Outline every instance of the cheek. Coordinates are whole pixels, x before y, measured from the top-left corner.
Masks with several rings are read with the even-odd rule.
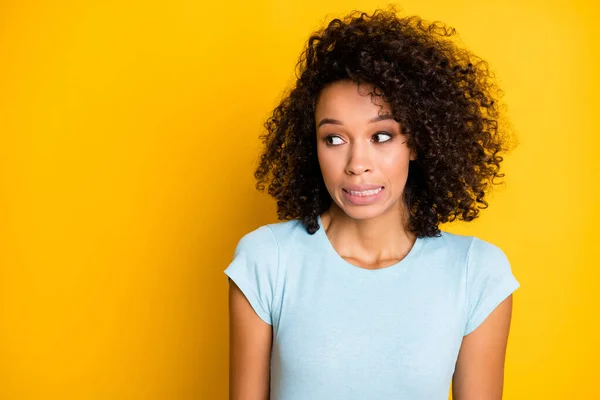
[[[318,151],[318,159],[322,174],[324,179],[326,183],[331,180],[335,179],[336,176],[340,174],[340,168],[343,172],[343,165],[340,167],[340,159],[327,149],[323,149]]]
[[[379,159],[378,166],[380,171],[384,174],[391,180],[405,180],[408,174],[408,170],[409,162],[408,153],[404,154],[404,151],[400,154],[396,153],[397,154],[382,155]]]

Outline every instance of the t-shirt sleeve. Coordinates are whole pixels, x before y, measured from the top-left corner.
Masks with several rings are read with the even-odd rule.
[[[268,324],[272,325],[272,307],[277,279],[278,265],[278,247],[271,229],[265,225],[243,236],[238,243],[234,253],[234,258],[224,272],[229,278],[235,282],[247,299],[258,316]]]
[[[498,305],[517,289],[521,286],[512,273],[510,262],[503,251],[495,245],[474,237],[470,250],[467,265],[467,319],[464,336],[475,330],[489,315]]]

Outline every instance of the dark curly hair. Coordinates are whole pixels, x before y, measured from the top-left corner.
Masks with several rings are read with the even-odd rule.
[[[456,34],[456,30],[438,22],[430,23],[416,16],[400,18],[393,7],[389,10],[377,10],[372,14],[354,11],[342,19],[333,19],[327,27],[312,34],[296,66],[297,82],[265,122],[266,134],[261,135],[265,148],[255,172],[257,190],[265,190],[277,200],[279,220],[300,219],[309,234],[314,234],[319,228],[317,217],[331,206],[332,200],[324,184],[317,157],[314,109],[318,95],[325,86],[340,79],[371,84],[370,96],[380,96],[391,105],[393,117],[401,126],[408,139],[408,146],[416,151],[417,159],[410,162],[408,177],[403,196],[409,212],[407,229],[419,237],[440,236],[439,224],[456,220],[470,221],[478,217],[479,209],[489,207],[484,196],[496,179],[505,176],[498,171],[503,158],[498,154],[508,150],[498,100],[503,94],[496,84],[487,63],[468,51],[460,48],[448,38]]]

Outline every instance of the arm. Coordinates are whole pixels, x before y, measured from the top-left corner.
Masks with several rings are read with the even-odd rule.
[[[269,400],[270,387],[270,365],[272,338],[272,327],[258,316],[240,289],[233,281],[229,279],[229,313],[230,335],[229,344],[230,348],[229,363],[229,400]]]
[[[478,328],[464,337],[460,348],[452,383],[452,400],[502,400],[504,373],[504,365],[512,311],[512,294],[497,306]]]

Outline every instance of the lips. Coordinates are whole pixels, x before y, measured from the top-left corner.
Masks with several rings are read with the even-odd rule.
[[[361,185],[356,185],[344,187],[343,191],[353,196],[358,196],[362,197],[367,196],[372,196],[377,194],[385,188],[380,185],[365,184]]]
[[[361,185],[355,185],[343,187],[343,191],[344,190],[348,192],[352,191],[355,192],[360,192],[370,190],[374,190],[379,189],[384,187],[383,185],[363,184]]]
[[[376,203],[380,199],[385,188],[381,185],[364,184],[362,185],[356,185],[348,186],[343,188],[343,197],[351,204],[359,206],[363,206]]]

